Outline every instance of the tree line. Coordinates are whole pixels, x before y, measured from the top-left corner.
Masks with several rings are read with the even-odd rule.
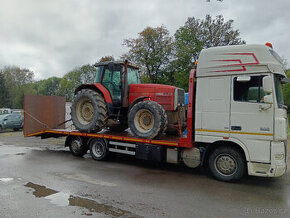
[[[142,67],[141,74],[141,79],[143,83],[159,83],[172,85],[183,88],[188,92],[188,80],[189,72],[198,58],[200,51],[204,48],[215,46],[245,44],[246,42],[240,38],[240,32],[233,27],[233,20],[226,21],[221,14],[213,19],[209,14],[203,19],[197,19],[194,17],[189,17],[183,26],[181,26],[172,36],[165,26],[154,27],[147,27],[139,33],[137,38],[124,39],[123,44],[129,51],[120,57],[121,61],[126,59]],[[34,72],[28,69],[22,69],[16,66],[7,66],[0,70],[0,107],[19,108],[23,108],[24,94],[54,95],[65,96],[68,101],[72,101],[75,88],[84,83],[93,83],[96,71],[95,67],[91,64],[87,64],[76,68],[65,74],[62,78],[54,77],[38,81],[34,81]],[[284,92],[287,106],[290,107],[290,87],[285,85]],[[98,62],[114,60],[114,56],[103,56]]]

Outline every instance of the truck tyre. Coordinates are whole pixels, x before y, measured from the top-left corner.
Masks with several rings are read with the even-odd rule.
[[[129,113],[128,122],[131,131],[135,136],[143,138],[151,139],[155,137],[159,134],[161,133],[163,127],[162,126],[162,115],[161,117],[162,112],[160,111],[160,107],[157,107],[156,102],[148,101],[143,101],[134,105],[131,109]]]
[[[81,132],[97,132],[101,130],[106,125],[108,116],[107,108],[103,96],[99,93],[93,90],[88,89],[84,89],[79,92],[76,95],[71,108],[71,115],[74,126]]]
[[[100,161],[105,159],[106,158],[108,153],[106,143],[103,139],[93,139],[90,143],[90,153],[93,159],[96,160]]]
[[[83,138],[76,136],[68,136],[66,140],[66,146],[69,146],[70,151],[74,156],[81,157],[85,155],[87,153],[88,149],[87,140],[86,140]]]
[[[214,150],[210,155],[208,161],[208,165],[210,172],[216,179],[227,182],[237,181],[237,180],[241,179],[244,174],[246,170],[246,167],[244,158],[242,154],[236,149],[232,147],[226,146],[228,147],[224,146],[223,147],[219,147]]]

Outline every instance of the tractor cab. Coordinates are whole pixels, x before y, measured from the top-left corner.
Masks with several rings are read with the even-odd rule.
[[[95,64],[96,69],[97,68],[96,72],[95,83],[99,83],[103,85],[109,92],[111,96],[114,107],[128,107],[128,92],[130,84],[140,84],[139,71],[139,67],[130,63],[127,61],[123,62],[123,61],[110,61],[106,62],[103,62]]]

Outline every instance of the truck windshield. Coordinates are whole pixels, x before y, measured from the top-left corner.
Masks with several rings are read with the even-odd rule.
[[[278,105],[279,108],[283,108],[284,104],[284,101],[282,87],[282,83],[281,81],[283,77],[281,75],[275,74],[274,77],[275,88],[276,96],[277,101]]]

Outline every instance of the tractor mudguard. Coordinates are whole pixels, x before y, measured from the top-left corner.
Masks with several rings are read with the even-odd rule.
[[[110,103],[111,105],[113,103],[112,100],[111,96],[109,92],[102,84],[98,83],[94,84],[86,84],[80,85],[80,86],[76,88],[75,93],[75,94],[81,90],[84,89],[90,89],[100,92],[103,96],[105,100],[106,103]]]

